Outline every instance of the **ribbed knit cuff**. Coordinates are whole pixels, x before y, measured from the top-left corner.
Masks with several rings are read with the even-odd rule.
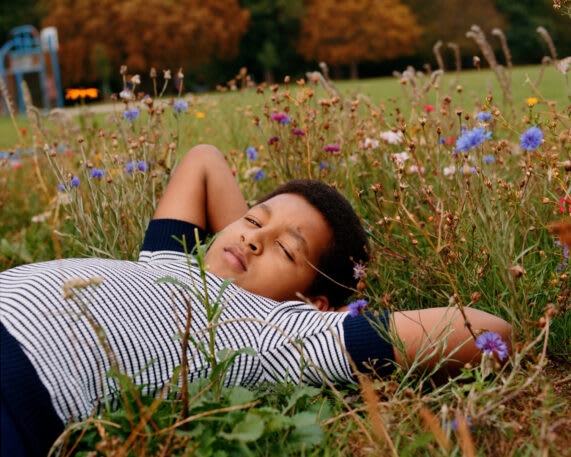
[[[206,237],[207,233],[204,229],[186,221],[171,219],[155,219],[150,221],[147,229],[141,251],[167,251],[184,252],[185,250],[181,241],[184,235],[186,243],[186,250],[190,253],[196,245],[194,230],[197,229],[201,243]]]
[[[382,334],[388,330],[389,318],[389,312],[382,312],[375,316],[370,312],[352,317],[348,315],[343,323],[345,343],[345,347],[358,370],[363,373],[373,373],[379,376],[386,376],[392,373],[395,367],[394,363],[395,359],[393,346]],[[384,326],[383,330],[374,327],[378,325]]]

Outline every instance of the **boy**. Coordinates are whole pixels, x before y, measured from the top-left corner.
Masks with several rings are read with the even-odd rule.
[[[108,400],[112,403],[117,384],[106,375],[113,366],[145,388],[145,393],[158,394],[172,382],[172,373],[181,363],[181,342],[172,337],[182,334],[188,321],[194,341],[208,343],[208,323],[200,297],[223,304],[215,339],[215,350],[253,348],[258,355],[240,354],[226,374],[225,383],[248,386],[287,378],[320,385],[325,378],[335,383],[356,382],[353,366],[365,372],[372,367],[379,376],[392,372],[395,363],[404,364],[425,354],[423,366],[430,368],[440,357],[452,354],[459,364],[474,360],[479,355],[459,313],[446,307],[392,314],[389,328],[403,343],[403,351],[397,351],[372,328],[365,316],[350,317],[346,312],[320,312],[342,307],[350,293],[354,263],[367,261],[365,234],[348,202],[327,185],[308,181],[295,181],[277,189],[249,210],[220,151],[210,146],[202,145],[192,149],[179,164],[150,223],[138,262],[97,259],[67,259],[19,267],[0,274],[2,409],[2,455],[44,455],[69,422],[84,420]],[[184,237],[190,251],[195,227],[203,237],[208,233],[218,233],[205,256],[208,271],[203,285],[199,269],[188,265],[181,244],[171,237]],[[471,325],[508,336],[509,324],[488,314],[471,309],[467,311]],[[202,353],[189,344],[188,380],[206,377],[211,369]],[[389,327],[387,314],[380,314],[381,324]],[[431,355],[436,343],[443,350]],[[235,278],[226,288],[224,279]],[[156,281],[167,276],[171,282]],[[173,281],[187,285],[184,290]]]

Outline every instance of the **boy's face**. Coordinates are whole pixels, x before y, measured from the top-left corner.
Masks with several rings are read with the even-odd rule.
[[[320,257],[331,241],[332,233],[321,213],[300,196],[295,194],[281,194],[251,208],[244,217],[230,224],[217,236],[206,254],[205,259],[210,272],[224,278],[235,278],[234,283],[251,292],[279,301],[296,299],[296,292],[305,293],[313,282],[317,273],[311,265],[317,267]]]

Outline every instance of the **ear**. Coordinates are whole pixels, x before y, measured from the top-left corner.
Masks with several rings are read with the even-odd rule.
[[[311,297],[310,299],[311,303],[315,306],[321,311],[334,311],[334,308],[330,306],[330,305],[329,301],[327,297],[323,295],[318,295],[320,296]]]

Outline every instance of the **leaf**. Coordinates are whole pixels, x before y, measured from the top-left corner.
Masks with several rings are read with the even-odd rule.
[[[298,400],[302,398],[307,396],[312,397],[319,395],[321,393],[321,389],[315,387],[307,386],[298,386],[295,390],[290,397],[289,401],[283,412],[287,412],[297,404]]]
[[[154,282],[157,284],[166,283],[176,285],[180,287],[184,290],[190,290],[190,287],[186,284],[175,278],[170,276],[165,276],[160,278],[159,278]]]
[[[323,430],[317,422],[316,424],[316,415],[308,412],[302,412],[297,414],[292,418],[295,425],[295,427],[290,437],[289,444],[298,443],[307,446],[317,445],[321,443],[325,435]]]
[[[248,413],[243,420],[234,427],[231,433],[219,432],[219,436],[228,440],[237,440],[243,442],[251,442],[260,438],[264,431],[264,420],[259,415],[252,413]]]
[[[234,386],[230,391],[228,395],[228,399],[230,403],[230,406],[232,406],[249,403],[253,400],[254,396],[253,392],[243,387],[239,386]]]

